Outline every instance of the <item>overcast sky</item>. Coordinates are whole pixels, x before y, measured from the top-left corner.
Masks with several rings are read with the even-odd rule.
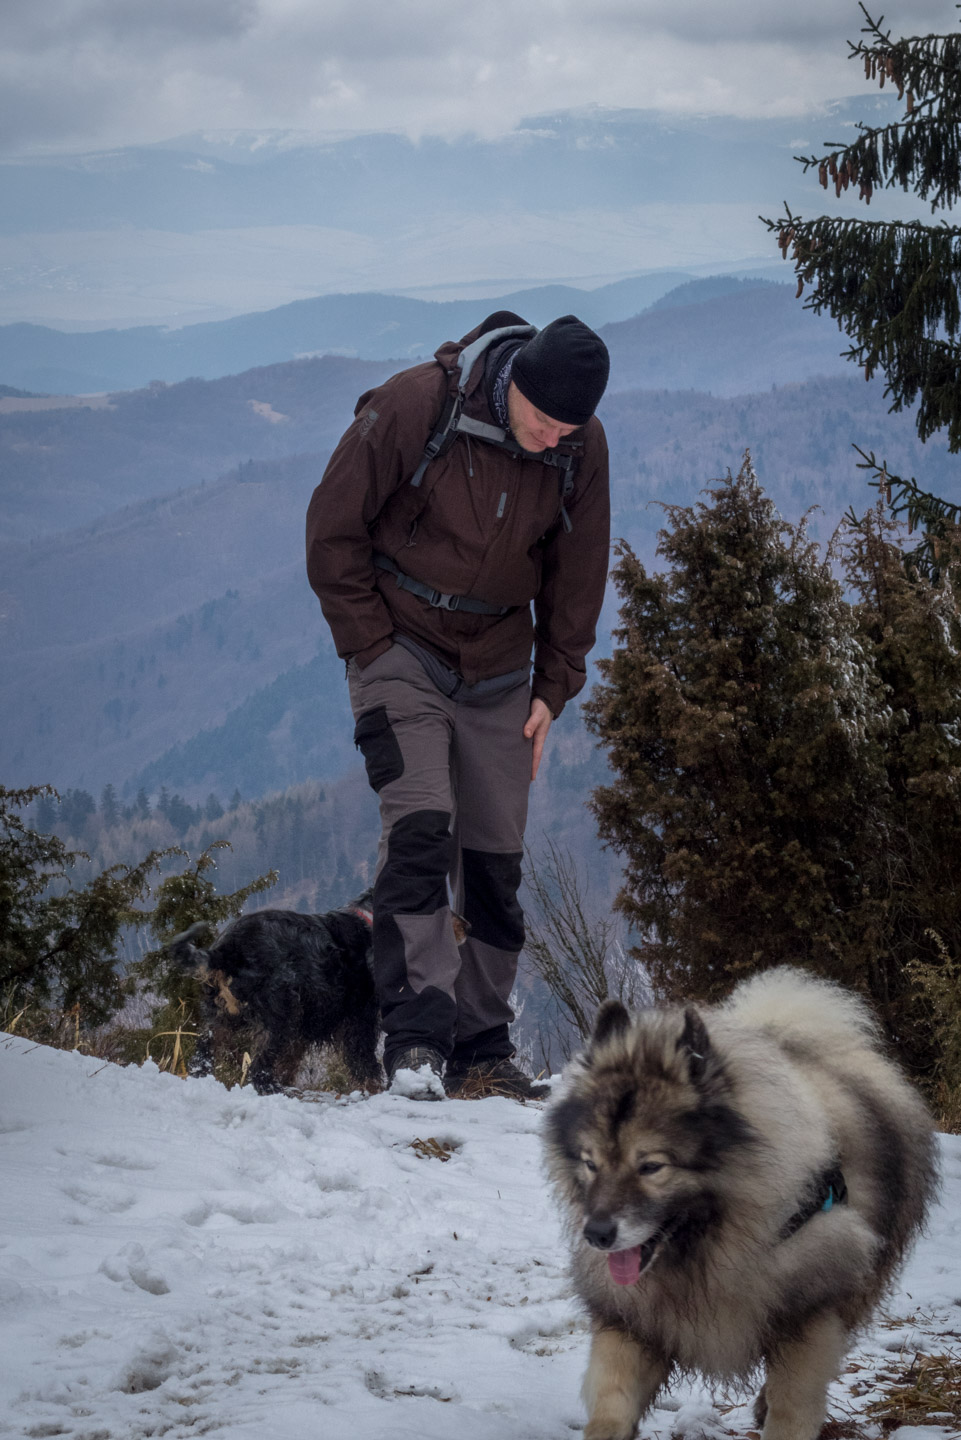
[[[163,140],[190,131],[287,127],[317,131],[391,129],[418,135],[474,132],[491,137],[511,129],[521,116],[591,104],[744,115],[801,113],[820,101],[864,91],[863,72],[847,58],[846,40],[857,36],[863,17],[853,0],[96,0],[94,0],[3,0],[0,40],[0,146],[8,154],[79,150]],[[954,30],[958,23],[955,5],[944,0],[892,0],[885,19],[896,34]]]

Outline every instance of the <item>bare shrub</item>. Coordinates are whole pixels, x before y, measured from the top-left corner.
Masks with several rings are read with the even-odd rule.
[[[623,920],[609,913],[598,914],[591,906],[587,884],[581,882],[574,858],[548,839],[546,853],[537,863],[530,859],[524,876],[528,891],[525,955],[532,970],[547,992],[547,1005],[540,1008],[542,1022],[537,1038],[548,1070],[554,1048],[565,1062],[590,1034],[598,1006],[609,997],[619,999],[631,1010],[652,1004],[651,987],[642,965],[628,953]],[[531,1054],[532,1069],[537,1073],[538,1067]]]

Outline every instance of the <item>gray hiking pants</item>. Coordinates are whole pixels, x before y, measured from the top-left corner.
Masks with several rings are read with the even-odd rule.
[[[356,742],[364,756],[369,780],[379,799],[382,827],[374,889],[374,974],[385,1034],[385,1061],[412,1045],[429,1044],[460,1069],[478,1059],[503,1058],[514,1053],[507,1030],[514,1017],[509,1002],[524,937],[523,917],[518,901],[531,766],[531,743],[522,733],[530,712],[530,686],[525,672],[509,677],[504,689],[458,686],[453,694],[444,694],[415,655],[398,642],[361,671],[351,662],[348,673]],[[459,948],[454,937],[448,895],[448,879],[455,909],[469,922],[470,935]]]

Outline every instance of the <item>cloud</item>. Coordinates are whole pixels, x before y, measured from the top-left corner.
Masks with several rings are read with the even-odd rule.
[[[696,35],[701,44],[768,44],[813,49],[824,55],[829,49],[847,55],[846,39],[856,39],[865,20],[856,3],[841,3],[837,0],[805,0],[805,4],[789,4],[782,0],[733,0],[728,4],[713,4],[706,0],[600,0],[591,9],[590,26],[611,26],[621,35],[631,28],[638,34],[668,34],[683,42]],[[953,30],[957,23],[953,5],[939,0],[900,0],[901,9],[868,5],[868,10],[886,16],[885,27],[896,34],[925,32],[931,29]]]
[[[0,132],[6,152],[80,149],[156,141],[189,131],[246,128],[391,129],[411,134],[505,134],[523,117],[589,104],[752,116],[801,114],[829,98],[858,92],[865,84],[859,68],[848,61],[846,39],[856,37],[863,19],[855,5],[823,0],[790,5],[781,0],[635,0],[488,0],[483,6],[442,0],[158,0],[4,0],[4,46],[0,58]],[[904,13],[887,17],[894,32],[955,29],[955,6],[944,0],[904,0]]]
[[[127,44],[140,48],[155,44],[159,36],[178,45],[189,45],[192,41],[238,36],[257,18],[259,0],[205,0],[202,5],[193,0],[105,0],[45,0],[41,6],[24,0],[6,0],[4,11],[5,48],[12,50],[58,53],[97,44],[109,47]]]

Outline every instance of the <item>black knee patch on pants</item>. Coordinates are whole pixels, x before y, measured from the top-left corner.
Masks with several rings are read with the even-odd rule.
[[[379,792],[386,784],[401,777],[404,772],[404,763],[401,749],[388,717],[386,707],[382,705],[363,712],[357,719],[354,734],[354,742],[363,755],[370,785],[375,792]]]
[[[412,1044],[431,1044],[445,1056],[451,1047],[457,1006],[450,996],[430,985],[416,995],[408,986],[404,938],[395,918],[399,915],[432,915],[448,905],[447,879],[452,853],[449,811],[422,810],[400,818],[389,831],[386,860],[374,886],[374,970],[384,1027],[388,1037],[384,1055],[388,1064],[393,1053]]]
[[[522,853],[491,853],[464,848],[462,852],[465,899],[465,916],[471,927],[471,938],[514,955],[523,947],[525,936],[523,913],[516,897],[521,881]]]
[[[404,816],[392,825],[388,840],[386,861],[375,885],[375,913],[381,916],[400,914],[432,914],[448,903],[446,878],[451,865],[452,851],[449,811],[421,810]]]

